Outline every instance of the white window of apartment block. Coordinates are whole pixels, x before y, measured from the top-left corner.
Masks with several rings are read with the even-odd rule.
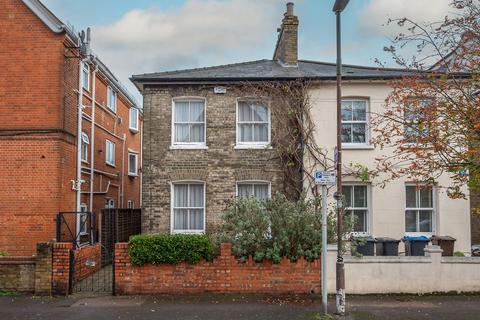
[[[270,117],[270,112],[266,105],[258,101],[241,101],[239,100],[237,104],[237,128],[236,132],[237,140],[237,145],[256,146],[254,145],[267,146],[270,142],[270,132],[271,128]]]
[[[345,197],[345,215],[346,219],[350,218],[354,221],[353,228],[353,232],[366,233],[368,232],[369,213],[370,212],[369,203],[369,185],[355,184],[349,185],[347,184],[343,186],[343,193]]]
[[[131,176],[137,176],[138,174],[138,154],[130,152],[128,154],[128,175]]]
[[[78,215],[79,219],[78,223],[78,227],[77,229],[79,234],[86,234],[87,232],[88,215],[87,212],[87,206],[85,203],[81,203],[80,208],[81,215]]]
[[[107,198],[106,200],[105,198],[105,208],[110,209],[115,208],[115,200],[111,198]]]
[[[172,198],[171,202],[172,210],[172,233],[204,233],[205,215],[205,184],[196,182],[179,182],[172,184]]]
[[[88,162],[88,151],[89,139],[87,134],[83,132],[82,131],[81,141],[82,139],[81,146],[81,160],[84,162]]]
[[[132,200],[128,200],[127,204],[127,208],[130,209],[134,209],[134,201]]]
[[[105,157],[106,163],[112,166],[115,166],[115,144],[109,140],[106,140],[106,148]]]
[[[129,129],[133,131],[138,131],[139,129],[139,124],[138,126],[139,120],[139,112],[137,108],[133,107],[131,107],[129,111]]]
[[[424,232],[429,233],[433,232],[434,226],[434,215],[435,211],[434,206],[434,189],[432,186],[428,186],[406,185],[405,189],[406,191],[405,227],[405,232]]]
[[[343,99],[341,109],[342,131],[342,144],[346,146],[351,145],[368,145],[369,136],[368,133],[368,101],[364,99]]]
[[[117,94],[111,86],[108,86],[107,89],[107,106],[111,111],[116,112],[116,106]]]
[[[264,200],[270,198],[271,194],[271,185],[269,182],[253,181],[242,181],[237,183],[237,196],[241,198],[254,197],[260,200]]]
[[[205,140],[206,128],[205,124],[206,120],[205,103],[205,99],[174,99],[173,104],[173,116],[172,145],[196,146],[201,145],[205,145]]]
[[[88,91],[90,90],[90,69],[89,64],[84,62],[82,66],[82,88]]]

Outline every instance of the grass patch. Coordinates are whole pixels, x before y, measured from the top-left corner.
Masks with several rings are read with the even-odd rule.
[[[330,314],[325,315],[323,314],[317,313],[313,315],[312,314],[311,320],[336,320],[336,317]]]
[[[16,296],[19,295],[15,292],[7,290],[0,290],[0,297],[7,297]]]

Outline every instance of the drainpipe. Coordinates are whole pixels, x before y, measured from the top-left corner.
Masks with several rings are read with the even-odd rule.
[[[91,139],[91,155],[90,159],[91,163],[90,177],[89,208],[89,212],[93,212],[94,179],[94,175],[95,141],[95,112],[96,90],[96,75],[98,70],[98,66],[95,62],[95,68],[92,75],[93,79],[92,80],[92,93],[91,116],[91,135],[90,133]]]
[[[125,171],[124,173],[125,165],[125,150],[126,138],[126,134],[124,134],[122,140],[122,160],[121,179],[121,189],[120,193],[121,203],[121,207],[119,208],[124,208],[124,187]]]
[[[78,99],[78,105],[77,128],[77,159],[76,182],[76,211],[79,212],[81,211],[80,204],[81,206],[81,188],[82,184],[81,175],[81,155],[82,135],[83,97],[83,65],[88,59],[84,58],[80,59],[79,68],[79,76]]]

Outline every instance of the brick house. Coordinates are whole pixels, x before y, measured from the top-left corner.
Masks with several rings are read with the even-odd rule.
[[[0,180],[0,250],[13,255],[29,255],[33,253],[37,242],[55,239],[55,215],[62,211],[89,211],[98,212],[105,207],[140,207],[140,171],[142,114],[135,101],[104,63],[92,52],[85,37],[83,42],[72,28],[64,24],[38,0],[2,0],[2,9],[0,13],[0,32],[3,43],[0,57],[4,76],[0,78],[0,160],[3,164]]]
[[[278,191],[284,192],[294,187],[285,181],[281,164],[273,160],[277,146],[272,141],[277,129],[276,124],[271,122],[269,104],[256,100],[253,92],[238,92],[236,88],[247,81],[251,83],[268,81],[281,82],[296,80],[308,80],[312,119],[317,126],[315,134],[318,145],[333,154],[336,141],[336,122],[335,91],[336,65],[331,63],[299,60],[297,46],[298,19],[293,13],[293,4],[289,3],[279,31],[278,39],[272,60],[262,60],[212,67],[136,75],[131,78],[144,97],[144,169],[143,184],[144,232],[212,232],[220,222],[220,215],[230,199],[237,196],[254,195],[260,198],[266,197]],[[468,201],[449,199],[447,195],[434,188],[423,195],[408,181],[392,181],[385,190],[376,186],[371,182],[363,182],[351,177],[345,177],[348,215],[359,217],[354,231],[363,234],[400,238],[405,235],[436,234],[456,237],[458,251],[470,252],[470,226]],[[380,151],[370,144],[369,111],[380,111],[390,90],[389,81],[407,75],[406,70],[344,65],[344,114],[354,106],[359,109],[361,119],[343,119],[343,145],[344,163],[355,162],[372,168]],[[410,208],[420,196],[429,197],[428,205]],[[448,183],[448,178],[443,176],[441,183]]]

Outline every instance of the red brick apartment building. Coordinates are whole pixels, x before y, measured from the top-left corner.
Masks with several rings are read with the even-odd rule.
[[[135,101],[106,66],[94,55],[89,46],[89,35],[80,36],[62,22],[38,0],[0,0],[0,67],[0,164],[0,250],[12,255],[29,255],[33,253],[37,242],[55,238],[55,216],[60,211],[88,211],[97,212],[106,207],[124,208],[131,207],[140,207],[140,183],[142,115]]]

